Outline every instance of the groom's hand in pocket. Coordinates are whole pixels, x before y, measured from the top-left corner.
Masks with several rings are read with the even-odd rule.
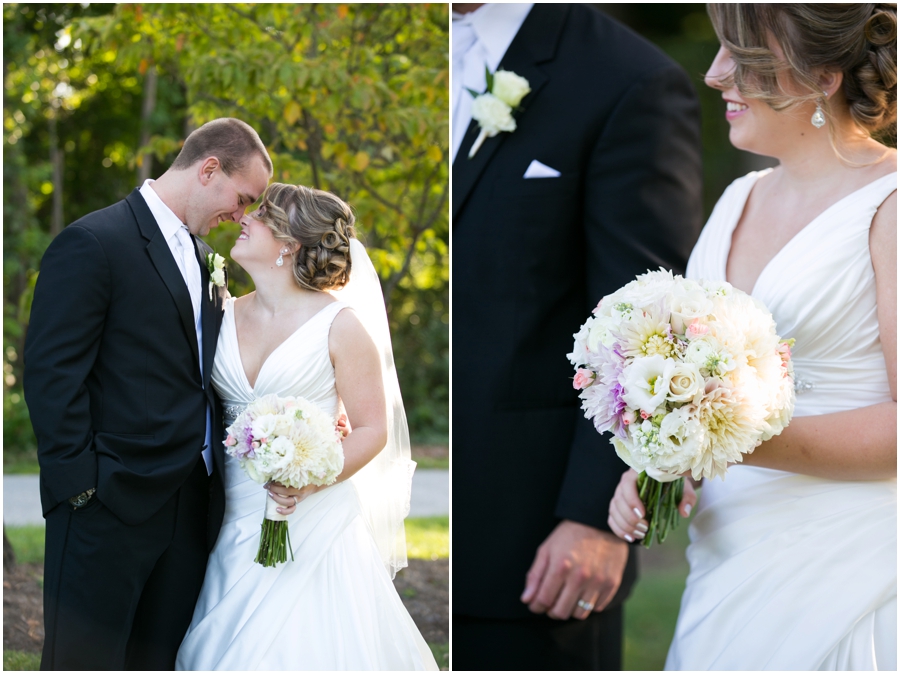
[[[535,613],[546,613],[549,617],[562,620],[570,618],[584,619],[593,611],[602,611],[615,595],[621,582],[628,556],[628,546],[614,535],[580,523],[563,520],[538,549],[535,559],[526,576],[526,587],[520,599]],[[578,605],[579,601],[593,606],[589,609]]]

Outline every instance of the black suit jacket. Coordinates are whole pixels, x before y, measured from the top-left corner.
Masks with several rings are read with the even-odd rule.
[[[641,273],[661,266],[682,272],[702,225],[699,104],[688,76],[660,50],[588,5],[535,4],[499,66],[527,78],[532,89],[516,115],[518,129],[486,140],[473,159],[466,158],[479,129],[471,123],[453,166],[453,508],[454,612],[462,615],[515,618],[532,615],[518,599],[537,548],[561,519],[569,519],[607,530],[608,502],[625,467],[605,437],[598,435],[583,416],[566,356],[572,349],[574,335],[600,299]],[[561,171],[559,178],[522,179],[532,159]],[[614,606],[625,598],[636,573],[633,554]]]
[[[213,544],[224,514],[222,409],[209,382],[226,291],[215,287],[210,301],[206,255],[212,249],[195,238],[202,281],[203,376],[202,380],[192,307],[187,287],[164,237],[139,191],[135,189],[126,199],[72,223],[55,238],[44,255],[36,288],[24,353],[24,390],[38,444],[42,506],[45,515],[63,501],[94,486],[101,502],[127,525],[146,521],[175,493],[197,464],[205,440],[207,403],[212,407],[214,472],[208,543]]]

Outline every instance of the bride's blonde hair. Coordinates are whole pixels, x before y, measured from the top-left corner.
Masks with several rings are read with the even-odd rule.
[[[807,101],[819,101],[828,117],[829,107],[817,85],[816,72],[824,68],[839,70],[844,74],[841,89],[851,117],[856,125],[881,141],[896,139],[897,32],[896,3],[833,3],[811,4],[709,3],[708,13],[720,42],[730,53],[735,63],[735,70],[721,82],[724,87],[735,85],[744,97],[762,100],[778,112]],[[806,93],[791,95],[778,86],[778,75],[787,75]],[[779,58],[768,46],[773,38],[784,52],[784,58]]]
[[[350,239],[355,238],[354,217],[349,205],[332,193],[312,188],[272,182],[263,194],[261,204],[262,214],[259,220],[269,226],[277,240],[290,244],[299,244],[299,248],[293,256],[293,271],[296,282],[303,288],[319,291],[342,288],[349,280],[351,268]]]

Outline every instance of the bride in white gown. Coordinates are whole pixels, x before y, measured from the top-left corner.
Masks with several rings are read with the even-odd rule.
[[[242,230],[231,256],[254,278],[256,292],[227,302],[211,377],[230,423],[254,399],[269,394],[303,396],[337,418],[343,405],[353,431],[344,439],[345,468],[334,486],[296,490],[274,484],[267,491],[248,477],[232,457],[225,461],[226,511],[191,624],[179,650],[176,667],[183,670],[437,670],[435,660],[392,585],[393,574],[406,563],[402,521],[408,510],[411,471],[405,424],[390,353],[390,344],[380,286],[362,245],[353,236],[353,216],[348,206],[330,193],[275,183],[266,190],[259,209],[241,219]],[[274,498],[288,518],[293,560],[268,569],[254,562],[266,498]],[[328,293],[348,284],[343,292]]]
[[[739,465],[730,468],[724,481],[707,480],[690,531],[690,571],[666,668],[686,670],[897,670],[896,340],[897,272],[896,152],[871,139],[869,132],[896,126],[896,5],[710,5],[710,14],[723,46],[706,76],[706,83],[724,93],[732,143],[739,148],[780,159],[777,169],[752,173],[734,182],[719,200],[690,259],[686,275],[696,279],[726,280],[762,301],[773,314],[781,337],[797,339],[793,351],[797,398],[794,418],[783,434],[761,445]],[[647,523],[631,511],[641,507],[631,470],[624,475],[611,505],[610,524],[621,537],[643,538]],[[687,488],[682,514],[696,501],[693,490]]]

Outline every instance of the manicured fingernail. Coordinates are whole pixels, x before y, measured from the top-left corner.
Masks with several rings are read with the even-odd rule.
[[[284,512],[285,511],[281,508],[277,508],[276,511],[279,513],[283,514]]]
[[[634,541],[634,539],[630,536],[627,534],[625,534],[624,537],[628,542],[633,543]]]
[[[684,508],[685,514],[689,516],[691,512],[692,508],[691,504],[687,504]]]
[[[635,537],[639,539],[643,539],[646,533],[639,530],[636,530],[633,532]]]
[[[642,522],[640,522],[636,524],[636,528],[644,533],[648,532],[648,526]]]
[[[634,509],[633,507],[633,511],[639,518],[643,518],[643,514],[636,506]]]

